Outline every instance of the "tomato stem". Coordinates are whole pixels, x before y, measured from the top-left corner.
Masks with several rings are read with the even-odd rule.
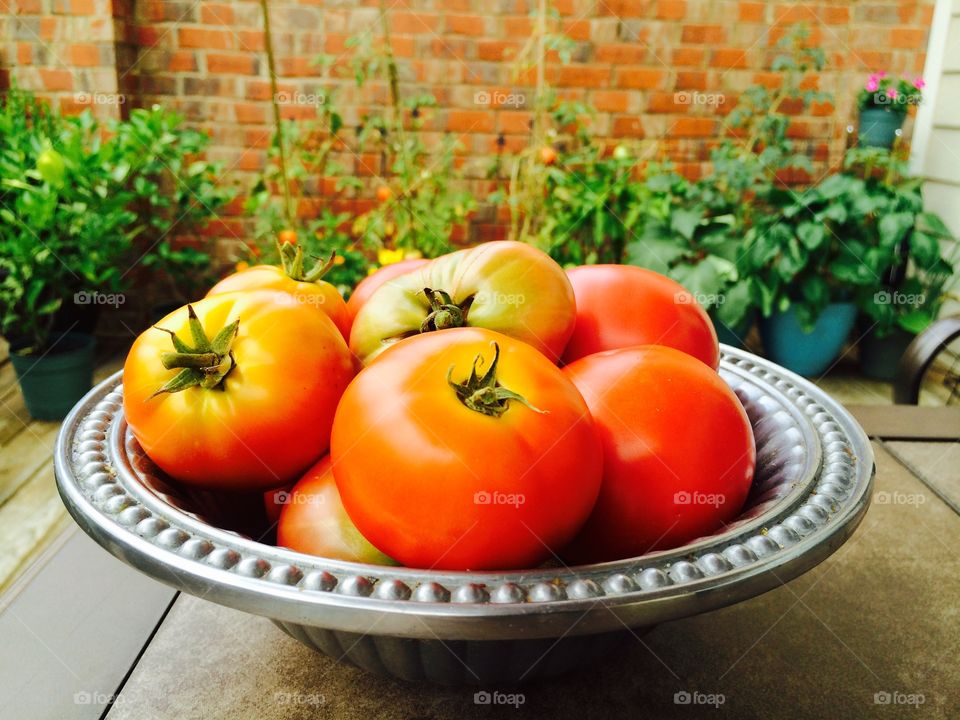
[[[212,340],[209,339],[192,306],[188,305],[188,323],[194,346],[190,346],[178,337],[173,331],[158,327],[154,328],[170,335],[174,351],[161,353],[160,360],[165,369],[181,369],[176,375],[152,394],[151,398],[159,394],[179,392],[192,387],[201,387],[207,389],[222,389],[225,378],[237,364],[231,348],[232,344],[238,333],[239,320],[230,323],[221,329]]]
[[[421,333],[466,326],[467,313],[472,302],[472,296],[459,305],[454,302],[447,291],[424,288],[423,292],[430,304],[430,312],[422,323],[420,329]]]
[[[483,366],[483,357],[481,353],[475,357],[469,378],[459,384],[452,380],[453,366],[448,369],[447,380],[462,403],[471,410],[498,418],[508,410],[510,401],[515,401],[538,413],[546,412],[535,407],[519,394],[500,385],[496,378],[496,373],[499,360],[499,345],[493,341],[494,359],[484,374],[479,377],[478,370]]]
[[[336,251],[332,251],[326,259],[318,259],[311,269],[306,270],[304,252],[301,245],[290,243],[281,243],[278,239],[277,246],[283,269],[286,275],[295,281],[315,283],[319,281],[334,265],[336,257]]]

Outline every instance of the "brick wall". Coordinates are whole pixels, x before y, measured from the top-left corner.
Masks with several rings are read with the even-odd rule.
[[[846,126],[854,119],[853,95],[869,70],[921,73],[934,0],[771,2],[716,0],[555,0],[564,30],[576,42],[571,64],[550,63],[546,75],[568,98],[581,100],[596,108],[595,127],[603,136],[634,138],[649,156],[672,158],[691,177],[708,171],[709,147],[725,132],[724,119],[741,91],[755,82],[777,82],[770,69],[775,43],[793,23],[806,22],[812,29],[811,41],[825,48],[830,67],[817,80],[819,87],[836,95],[837,107],[818,107],[810,117],[797,117],[792,130],[821,169],[838,160],[846,141]],[[139,0],[0,0],[0,37],[5,38],[1,81],[40,91],[71,112],[90,106],[100,117],[122,114],[127,107],[159,103],[176,108],[213,137],[211,156],[227,164],[230,180],[247,187],[263,163],[270,134],[267,73],[259,5],[254,2],[199,2]],[[487,194],[482,173],[501,133],[508,148],[525,144],[529,114],[521,107],[496,107],[496,100],[530,93],[529,83],[511,81],[511,58],[531,32],[529,9],[524,0],[398,0],[389,4],[393,42],[406,91],[434,93],[441,106],[430,130],[457,133],[463,145],[463,163],[478,197]],[[334,54],[342,65],[350,55],[344,43],[351,34],[376,30],[376,3],[306,0],[270,3],[282,91],[293,97],[317,93],[318,78],[309,61],[321,52]],[[357,122],[364,108],[384,97],[384,88],[374,86],[359,92],[345,80],[339,103],[349,126]],[[245,234],[238,200],[209,233],[236,239]],[[348,152],[339,158],[352,174],[371,175],[369,162]],[[312,106],[290,102],[283,109],[290,118],[314,113]],[[723,104],[709,103],[706,96],[720,94]]]

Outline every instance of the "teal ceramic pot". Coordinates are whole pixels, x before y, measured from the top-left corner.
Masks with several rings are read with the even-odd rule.
[[[839,355],[856,319],[856,306],[851,303],[835,303],[827,306],[820,316],[811,332],[804,332],[793,307],[784,312],[779,312],[761,320],[760,331],[765,353],[770,359],[792,371],[805,376],[816,376],[825,372]]]
[[[872,378],[889,382],[894,382],[899,362],[909,344],[916,336],[896,326],[890,333],[880,337],[873,331],[868,331],[859,342],[860,366],[864,374]]]
[[[40,356],[11,353],[10,358],[22,390],[28,411],[33,418],[39,420],[59,420],[64,418],[72,408],[92,387],[94,363],[94,338],[90,335],[71,333],[64,336],[47,354]]]
[[[891,148],[896,137],[896,132],[903,124],[905,116],[901,113],[879,108],[871,108],[860,111],[859,120],[859,146],[864,147],[872,147]]]

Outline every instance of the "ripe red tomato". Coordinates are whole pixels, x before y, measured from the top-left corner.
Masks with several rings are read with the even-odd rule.
[[[604,449],[604,475],[599,497],[590,518],[564,555],[576,562],[597,562],[638,556],[651,551],[675,547],[712,532],[737,517],[750,489],[756,458],[752,428],[740,401],[719,375],[691,356],[665,346],[647,345],[599,353],[574,362],[563,370],[583,395],[598,426]]]
[[[376,195],[377,199],[381,202],[386,202],[392,198],[393,194],[392,189],[388,186],[379,186],[376,191]]]
[[[572,330],[575,317],[574,297],[569,281],[559,265],[544,252],[524,243],[505,241],[493,241],[437,258],[380,286],[358,312],[351,329],[350,348],[362,362],[367,363],[392,344],[414,335],[465,326],[489,328],[529,343],[553,360],[558,360]]]
[[[253,291],[213,296],[174,311],[135,340],[124,365],[124,411],[131,430],[149,457],[167,474],[186,483],[212,489],[259,490],[280,486],[299,477],[304,469],[327,451],[336,404],[353,375],[352,357],[331,319],[279,292]]]
[[[549,360],[530,345],[498,333],[478,328],[460,328],[415,337],[391,347],[359,374],[343,396],[335,418],[331,449],[333,470],[345,508],[365,537],[391,557],[410,567],[456,570],[502,569],[535,567],[571,539],[591,511],[599,487],[601,468],[600,444],[592,419],[577,390]]]
[[[351,324],[361,308],[373,294],[375,290],[389,280],[407,273],[429,261],[422,258],[412,258],[383,266],[376,271],[359,282],[353,291],[346,305]]]
[[[311,307],[327,315],[335,324],[345,339],[349,339],[350,325],[350,318],[343,298],[333,285],[321,279],[313,281],[299,280],[290,276],[284,268],[274,265],[255,265],[228,276],[220,281],[208,292],[207,298],[229,292],[256,290],[260,289],[281,291],[290,294],[301,304]]]
[[[331,469],[330,458],[326,456],[308,470],[291,491],[279,490],[271,494],[274,504],[281,508],[277,534],[277,544],[297,551],[334,559],[380,565],[395,565],[396,563],[373,546],[357,529],[344,508]]]
[[[624,265],[595,265],[573,268],[567,271],[576,299],[577,318],[574,330],[563,356],[563,361],[567,363],[597,352],[645,344],[666,345],[690,354],[716,370],[719,365],[719,346],[713,323],[689,291],[671,279],[647,269]]]
[[[541,162],[546,165],[554,165],[557,159],[557,152],[552,146],[545,146],[540,149],[539,154]]]

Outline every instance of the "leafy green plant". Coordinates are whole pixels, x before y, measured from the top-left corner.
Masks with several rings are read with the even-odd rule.
[[[50,345],[58,311],[78,293],[122,294],[133,278],[127,270],[140,263],[153,268],[162,267],[172,276],[199,263],[194,253],[183,255],[170,244],[171,233],[189,229],[204,221],[227,196],[213,185],[214,167],[193,158],[206,141],[199,135],[180,128],[180,119],[159,109],[134,111],[130,122],[112,122],[104,133],[89,113],[66,119],[26,92],[13,88],[0,105],[0,330],[22,352],[44,352]]]

